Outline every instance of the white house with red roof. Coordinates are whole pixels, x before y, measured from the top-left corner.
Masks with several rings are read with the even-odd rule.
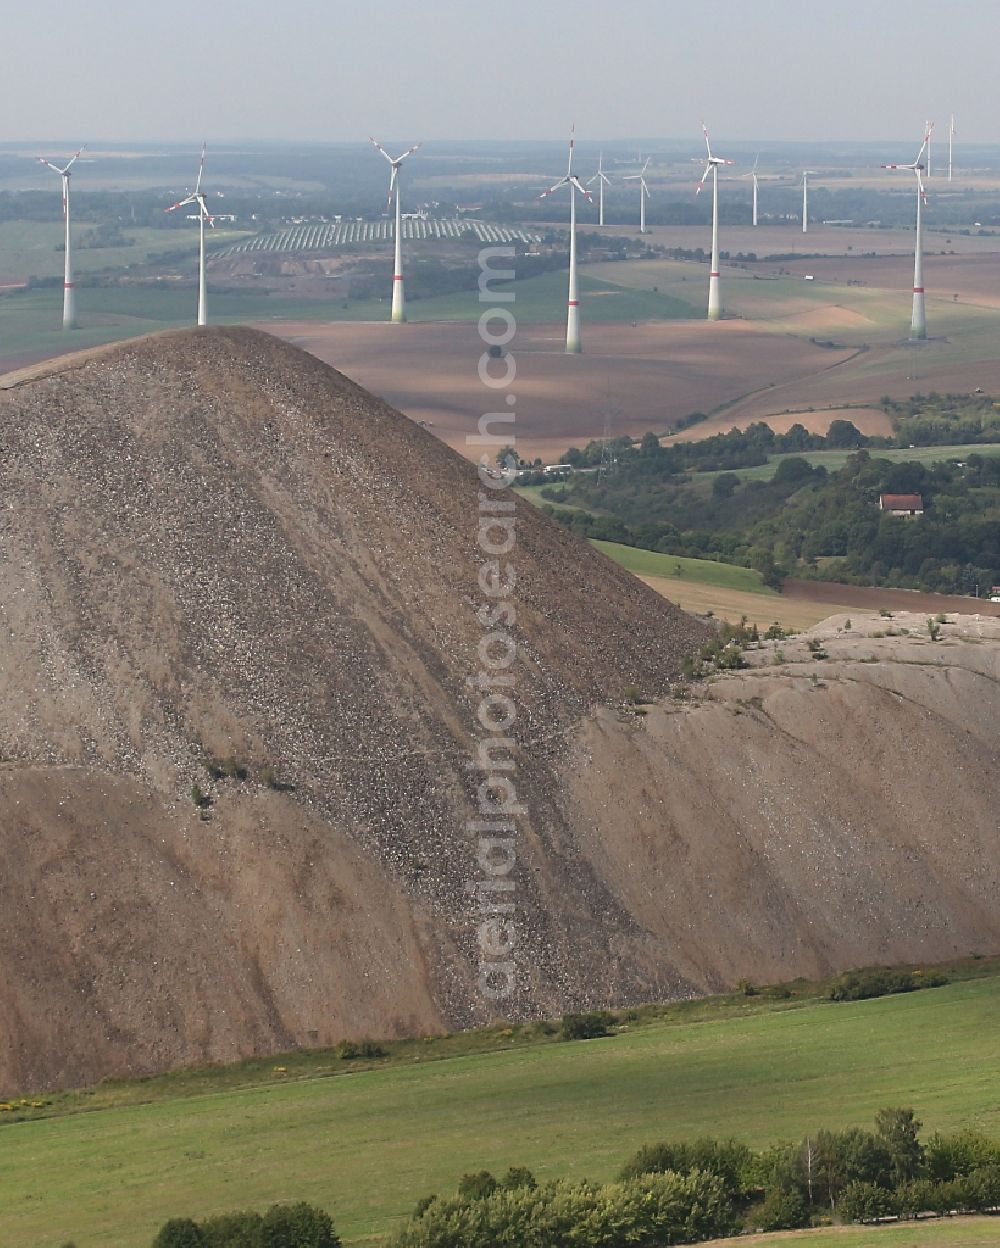
[[[922,496],[918,494],[907,494],[881,493],[879,501],[880,510],[892,515],[910,518],[924,515],[924,505]]]

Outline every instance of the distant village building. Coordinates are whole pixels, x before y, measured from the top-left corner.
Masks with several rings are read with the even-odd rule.
[[[879,505],[881,510],[893,516],[912,517],[924,515],[924,506],[922,496],[918,494],[894,494],[884,493],[880,495]]]

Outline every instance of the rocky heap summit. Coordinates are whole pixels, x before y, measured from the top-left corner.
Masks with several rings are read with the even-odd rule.
[[[519,499],[516,505],[514,662],[516,850],[493,853],[513,888],[515,991],[493,1002],[479,990],[483,882],[475,752],[483,737],[480,674],[491,560],[478,543],[483,486],[473,466],[314,357],[254,330],[215,329],[168,334],[84,356],[8,386],[0,397],[0,1088],[8,1093],[370,1035],[400,1034],[679,995],[875,962],[941,958],[1000,946],[995,838],[1000,789],[995,727],[1000,713],[1000,640],[996,625],[966,619],[943,627],[941,639],[858,620],[825,638],[826,660],[798,641],[751,652],[753,668],[711,680],[680,697],[679,666],[708,630]]]
[[[466,885],[479,877],[477,837],[466,830],[482,775],[467,766],[479,739],[477,674],[489,557],[478,544],[482,485],[474,467],[423,430],[310,355],[248,328],[165,334],[71,360],[0,395],[0,859],[5,886],[0,914],[0,1088],[65,1082],[307,1043],[482,1022],[494,1009],[475,989],[477,911]],[[619,702],[630,685],[658,696],[706,629],[519,499],[515,551],[517,792],[525,806],[518,869],[521,981],[508,1013],[552,1012],[591,1000],[597,964],[629,995],[664,994],[679,987],[666,962],[581,855],[559,804],[557,770],[567,736],[594,705]]]

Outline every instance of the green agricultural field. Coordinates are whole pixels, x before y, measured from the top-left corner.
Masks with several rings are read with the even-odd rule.
[[[129,247],[92,248],[81,246],[81,240],[93,228],[87,221],[72,225],[75,244],[73,255],[75,272],[81,274],[148,263],[159,254],[175,252],[189,248],[194,256],[198,243],[197,223],[192,223],[191,230],[122,226],[122,233],[133,242]],[[62,222],[0,221],[0,274],[21,277],[57,277],[63,274],[64,253],[57,249],[63,241]],[[211,234],[210,244],[213,249],[237,242],[246,233],[218,227]]]
[[[62,291],[54,289],[0,295],[0,369],[11,366],[10,361],[20,354],[44,355],[84,349],[164,329],[195,324],[197,293],[193,285],[180,288],[173,284],[163,287],[78,287],[77,304],[81,328],[68,333],[61,330]],[[263,322],[270,320],[362,320],[387,319],[387,305],[374,301],[345,304],[341,301],[295,300],[285,298],[213,292],[209,289],[209,313],[212,324]]]
[[[876,1110],[887,1105],[915,1105],[928,1131],[966,1126],[1000,1134],[1000,1105],[996,1093],[996,1038],[1000,1024],[1000,980],[993,965],[990,975],[912,994],[850,1004],[737,996],[642,1012],[616,1036],[583,1042],[525,1042],[523,1033],[498,1028],[481,1034],[495,1050],[433,1061],[439,1046],[462,1045],[462,1038],[398,1046],[388,1067],[326,1078],[344,1066],[325,1054],[254,1063],[257,1082],[233,1087],[227,1069],[97,1089],[93,1097],[55,1098],[58,1115],[0,1126],[0,1204],[5,1248],[148,1248],[154,1230],[168,1218],[302,1199],[327,1207],[348,1244],[378,1243],[424,1194],[450,1192],[466,1170],[526,1164],[542,1179],[564,1176],[607,1180],[641,1143],[706,1134],[737,1136],[753,1145],[800,1138],[810,1129],[869,1124]]]
[[[1000,444],[987,443],[892,449],[873,449],[869,452],[873,458],[886,459],[896,463],[913,462],[929,465],[951,459],[964,460],[971,454],[990,456],[1000,455]],[[845,465],[852,452],[845,450],[834,450],[775,455],[764,465],[731,470],[743,480],[771,480],[781,462],[788,458],[805,458],[813,467],[824,466],[831,472],[837,471]],[[693,473],[695,481],[710,481],[721,473],[715,472]]]
[[[1000,1242],[1000,1223],[994,1216],[938,1219],[918,1223],[910,1222],[877,1226],[855,1226],[754,1235],[741,1238],[740,1243],[748,1248],[995,1248]],[[712,1248],[725,1244],[729,1248],[733,1240],[712,1241]]]
[[[517,486],[513,487],[515,493],[525,498],[536,505],[542,507],[549,507],[556,511],[587,511],[591,514],[598,514],[590,509],[579,507],[569,504],[551,500],[542,496],[541,491],[550,487],[539,485],[532,486]]]
[[[664,554],[611,542],[596,540],[592,544],[629,571],[638,576],[670,578],[716,587],[779,597],[776,591],[767,588],[760,573],[744,567],[709,560]]]
[[[619,322],[701,318],[701,310],[681,298],[652,290],[639,290],[605,279],[580,274],[579,289],[584,321]],[[509,288],[516,296],[510,308],[520,323],[545,323],[564,319],[568,277],[565,271],[558,271],[516,281]],[[428,320],[459,321],[478,320],[484,310],[477,291],[469,291],[408,302],[407,315],[413,321]]]

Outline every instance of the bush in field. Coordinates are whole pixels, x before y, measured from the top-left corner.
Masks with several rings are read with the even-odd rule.
[[[252,1212],[237,1212],[208,1218],[201,1225],[188,1218],[170,1220],[161,1228],[153,1242],[153,1248],[340,1248],[341,1242],[334,1231],[330,1217],[320,1208],[301,1202],[293,1204],[275,1204],[262,1215]]]
[[[598,1012],[579,1014],[567,1014],[563,1016],[560,1031],[561,1038],[565,1040],[572,1040],[596,1038],[608,1035],[610,1024],[614,1022],[614,1017],[608,1012],[603,1011]]]
[[[900,1198],[895,1192],[872,1183],[854,1181],[843,1190],[838,1207],[843,1217],[848,1221],[863,1222],[896,1215],[900,1209]]]
[[[828,991],[828,998],[833,1001],[855,1001],[914,991],[921,988],[941,987],[948,982],[946,977],[937,973],[927,974],[898,969],[878,967],[848,971],[833,982]]]
[[[334,1232],[331,1219],[323,1210],[303,1202],[294,1204],[280,1204],[272,1206],[262,1217],[257,1244],[261,1248],[340,1248],[341,1241]]]
[[[338,1044],[335,1051],[338,1058],[342,1060],[373,1059],[381,1058],[387,1055],[386,1050],[376,1042],[369,1039],[365,1039],[361,1041],[343,1041]]]
[[[459,1181],[458,1190],[458,1197],[462,1200],[480,1200],[490,1196],[497,1190],[499,1184],[495,1177],[487,1170],[465,1173]]]
[[[805,1200],[797,1189],[774,1188],[769,1192],[753,1224],[766,1232],[793,1229],[806,1226],[809,1222],[809,1210]]]
[[[160,1230],[153,1242],[153,1248],[203,1248],[204,1241],[200,1228],[193,1220],[185,1218],[169,1220]]]
[[[982,1167],[1000,1166],[1000,1143],[974,1131],[967,1129],[951,1135],[936,1134],[929,1139],[925,1151],[925,1166],[930,1177],[939,1180],[949,1180],[966,1175]]]
[[[200,1225],[204,1248],[259,1248],[260,1241],[261,1215],[255,1212],[235,1212],[207,1218]]]
[[[963,1189],[965,1207],[973,1211],[983,1212],[1000,1207],[1000,1164],[993,1164],[977,1168],[956,1181]]]
[[[527,1167],[510,1167],[500,1182],[502,1187],[508,1190],[515,1190],[521,1188],[535,1189],[538,1185],[534,1175]]]
[[[748,1176],[753,1158],[751,1151],[747,1146],[734,1140],[717,1140],[710,1138],[701,1139],[677,1143],[662,1143],[641,1148],[621,1169],[618,1179],[625,1181],[644,1175],[672,1172],[687,1175],[697,1171],[720,1178],[731,1194],[742,1194],[748,1187]]]

